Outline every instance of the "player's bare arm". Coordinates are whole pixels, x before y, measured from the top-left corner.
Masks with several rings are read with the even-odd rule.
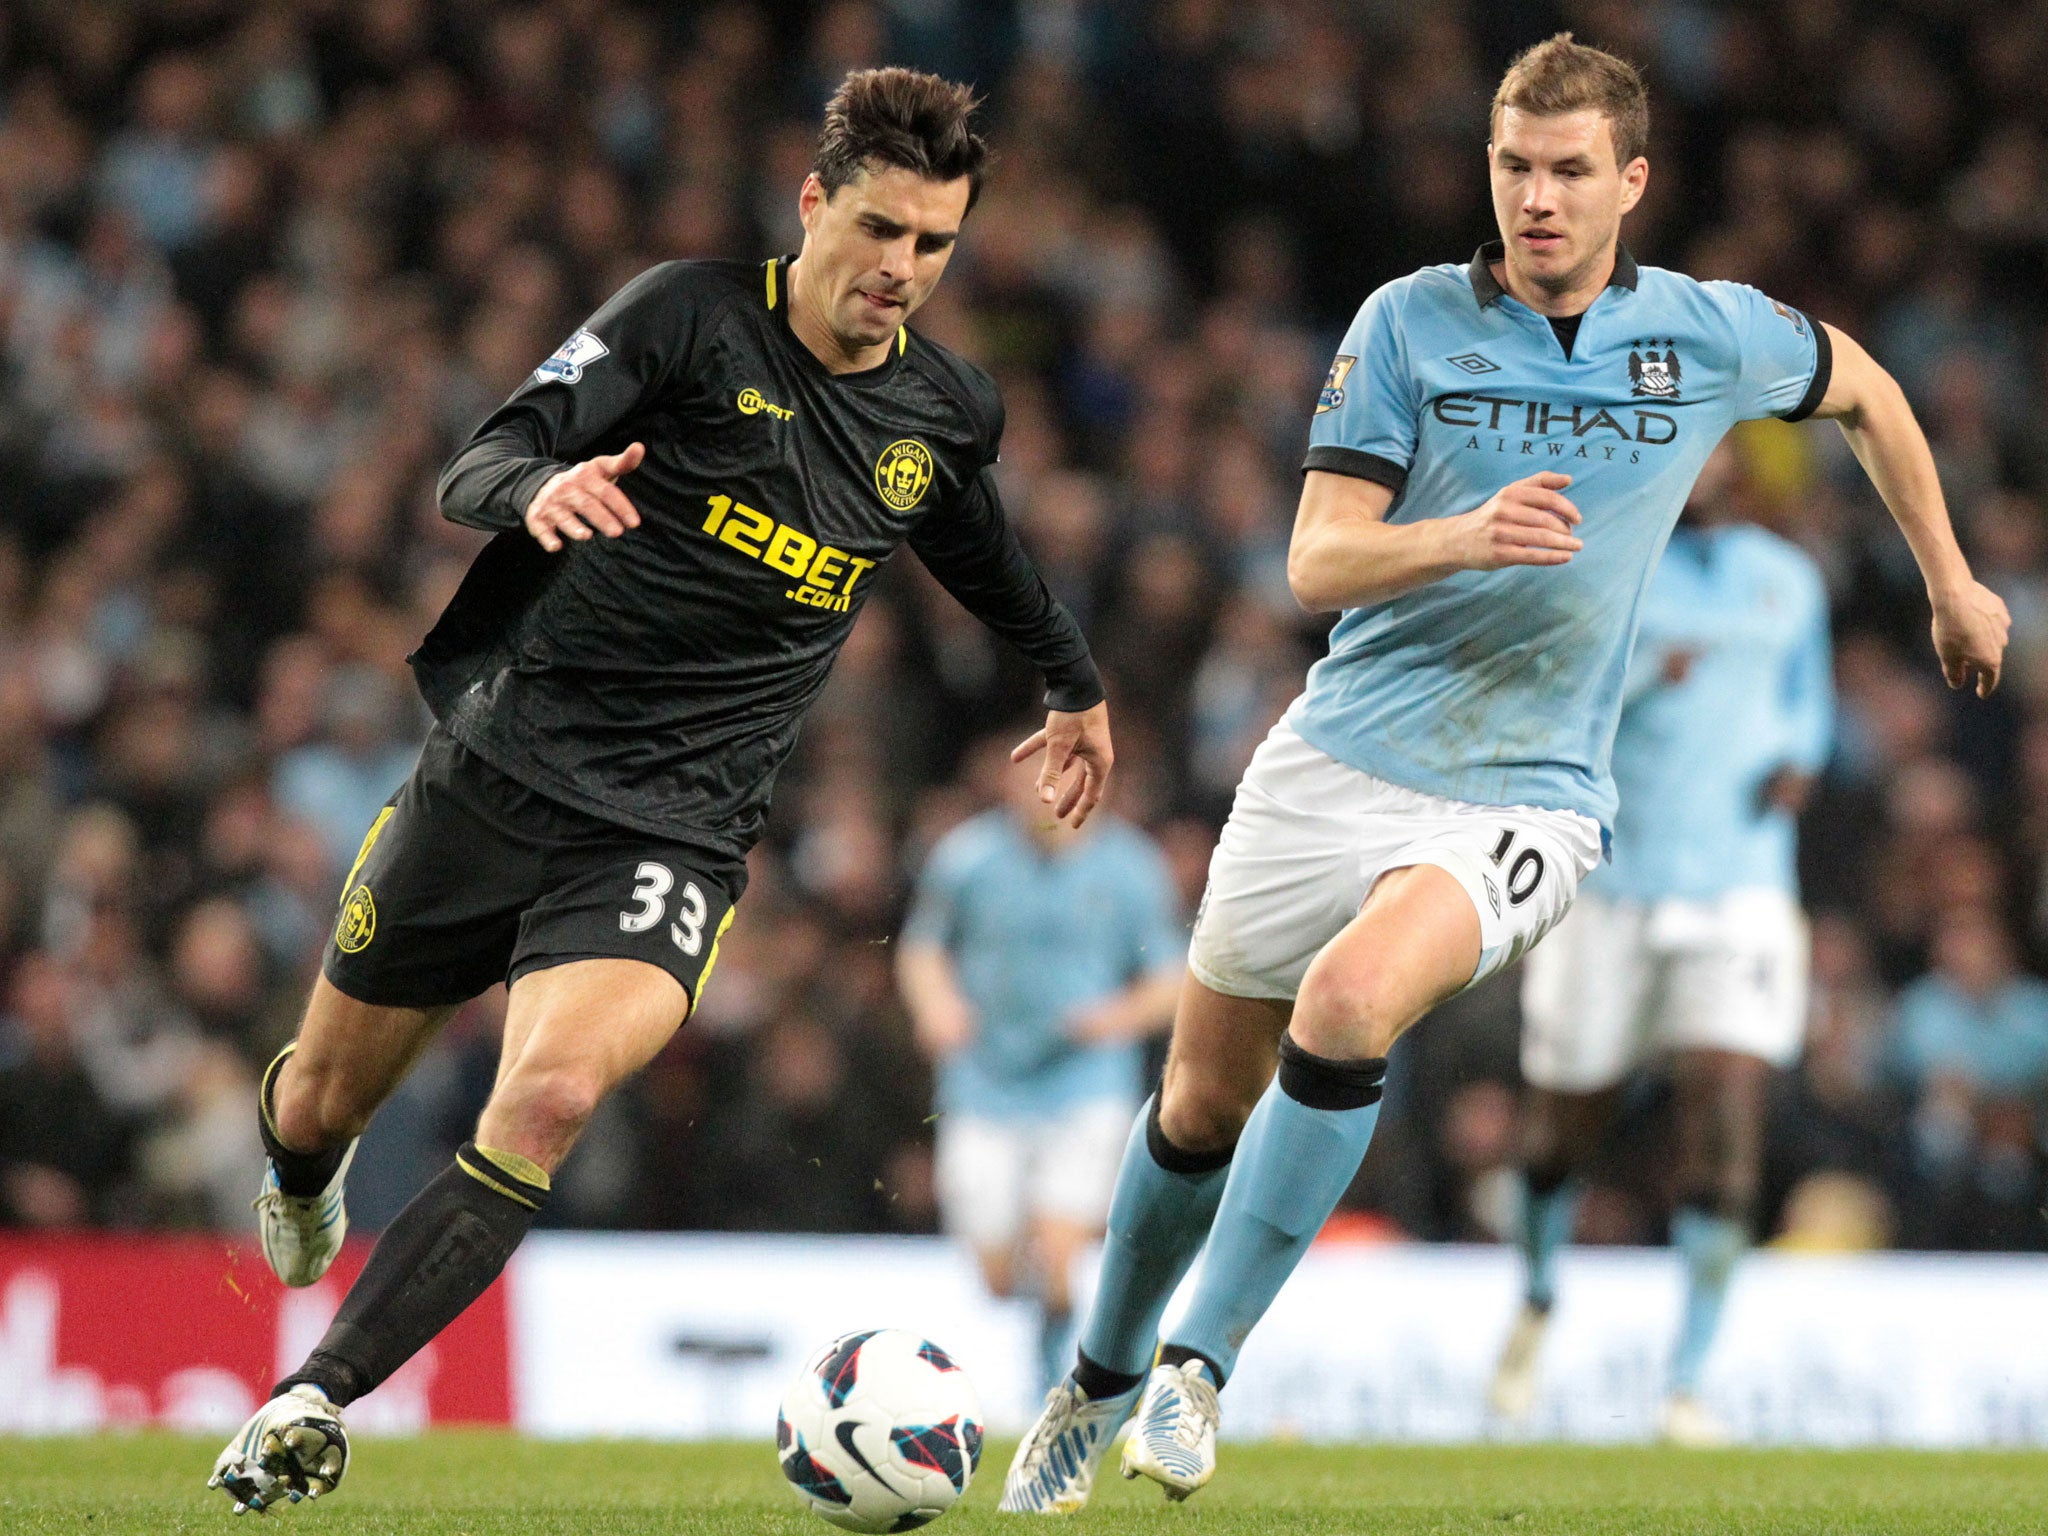
[[[1012,754],[1012,761],[1021,763],[1042,750],[1045,755],[1039,781],[1039,800],[1053,808],[1054,818],[1077,828],[1082,827],[1105,793],[1114,758],[1106,702],[1100,702],[1080,712],[1048,711],[1046,726],[1018,745]]]
[[[615,538],[640,524],[640,514],[616,482],[637,468],[645,454],[645,444],[636,441],[619,453],[598,456],[561,471],[543,483],[523,514],[525,528],[550,554],[561,551],[564,539],[585,541],[600,533]]]
[[[1183,981],[1183,971],[1179,966],[1139,978],[1124,989],[1079,1011],[1068,1024],[1068,1034],[1075,1040],[1091,1044],[1140,1039],[1162,1032],[1172,1024]]]
[[[1833,347],[1833,373],[1816,415],[1835,420],[1908,541],[1923,576],[1933,611],[1932,634],[1946,679],[1953,689],[1975,684],[1978,696],[1987,696],[1998,686],[2011,620],[2003,600],[1974,579],[1955,538],[1929,445],[1896,381],[1853,339],[1832,325],[1825,327]]]
[[[1509,484],[1469,513],[1396,525],[1384,521],[1395,494],[1386,485],[1354,476],[1313,469],[1307,472],[1289,551],[1288,578],[1297,599],[1308,612],[1334,611],[1383,601],[1466,569],[1491,570],[1513,565],[1563,565],[1583,546],[1572,531],[1582,519],[1564,492],[1571,477],[1546,470]]]
[[[1817,775],[1787,766],[1774,771],[1759,785],[1757,800],[1759,812],[1778,810],[1797,816],[1804,812],[1818,781]]]
[[[961,989],[952,961],[944,948],[936,944],[907,941],[898,949],[896,967],[898,985],[920,1050],[930,1059],[937,1061],[971,1044],[975,1033],[974,1010]]]

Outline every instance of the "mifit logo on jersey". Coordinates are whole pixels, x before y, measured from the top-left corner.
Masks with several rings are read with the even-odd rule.
[[[727,496],[709,496],[710,512],[702,526],[704,531],[741,553],[791,577],[800,578],[799,585],[785,592],[785,598],[803,605],[835,612],[850,612],[850,595],[858,579],[878,562],[817,542],[810,536]]]
[[[736,400],[737,407],[742,413],[750,416],[765,412],[778,419],[786,421],[792,419],[795,413],[793,409],[780,406],[767,401],[758,389],[749,387],[740,392]]]
[[[1679,428],[1675,417],[1640,406],[1554,406],[1546,402],[1479,394],[1452,393],[1436,397],[1429,409],[1438,420],[1453,427],[1477,428],[1462,445],[1465,449],[1539,457],[1639,463],[1644,449],[1675,443]]]

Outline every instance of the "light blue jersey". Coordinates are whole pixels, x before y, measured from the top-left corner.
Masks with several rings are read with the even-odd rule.
[[[1814,321],[1749,287],[1640,267],[1623,250],[1610,285],[1582,316],[1570,357],[1548,320],[1504,293],[1487,268],[1495,245],[1464,266],[1436,265],[1382,287],[1365,302],[1347,335],[1318,405],[1304,468],[1356,475],[1393,487],[1392,524],[1470,512],[1505,485],[1545,468],[1569,474],[1584,546],[1567,565],[1459,572],[1381,603],[1344,612],[1290,717],[1298,733],[1328,755],[1395,784],[1468,802],[1576,811],[1611,827],[1617,800],[1609,762],[1640,596],[1708,453],[1736,420],[1809,415],[1824,395],[1832,361],[1826,335]]]
[[[1752,524],[1703,529],[1679,526],[1642,600],[1638,638],[1611,764],[1621,800],[1613,827],[1612,868],[1593,875],[1588,887],[1630,900],[1708,899],[1738,888],[1766,887],[1796,894],[1796,832],[1793,815],[1765,804],[1763,786],[1780,769],[1817,774],[1832,742],[1833,704],[1827,598],[1818,568],[1798,547]]]
[[[1156,845],[1130,824],[1101,816],[1088,834],[1049,854],[1022,829],[1009,811],[998,809],[972,818],[940,841],[924,870],[902,940],[945,948],[977,1020],[973,1041],[938,1066],[939,1110],[1006,1119],[1056,1114],[1090,1100],[1113,1097],[1135,1104],[1142,1092],[1142,1049],[1136,1042],[1077,1045],[1066,1032],[1075,1015],[1151,973],[1180,971],[1188,943],[1169,871]]]
[[[2032,1096],[2048,1073],[2048,985],[2034,977],[2009,977],[1987,995],[1974,995],[1938,971],[1919,978],[1900,993],[1893,1042],[1895,1064],[1915,1087],[1923,1087],[1933,1075],[1953,1074],[1989,1093]]]

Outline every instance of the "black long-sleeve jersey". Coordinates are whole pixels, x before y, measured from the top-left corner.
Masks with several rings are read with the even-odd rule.
[[[758,840],[776,776],[880,568],[906,539],[947,590],[1045,673],[1050,708],[1084,710],[1103,696],[1085,639],[1022,552],[990,482],[1004,417],[992,379],[935,344],[903,329],[878,368],[834,376],[789,329],[787,257],[758,266],[718,261],[667,262],[629,282],[479,428],[439,482],[444,516],[498,531],[411,662],[423,693],[443,727],[478,755],[535,790],[615,823],[740,856]],[[571,542],[550,555],[524,530],[523,513],[542,484],[563,467],[644,441],[643,462],[620,483],[643,521],[620,537]]]

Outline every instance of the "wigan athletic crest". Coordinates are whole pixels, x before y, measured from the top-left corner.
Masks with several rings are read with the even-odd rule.
[[[1649,350],[1631,349],[1628,361],[1633,395],[1666,399],[1678,396],[1682,375],[1681,365],[1673,342],[1667,340],[1659,351],[1655,341],[1648,343]]]

